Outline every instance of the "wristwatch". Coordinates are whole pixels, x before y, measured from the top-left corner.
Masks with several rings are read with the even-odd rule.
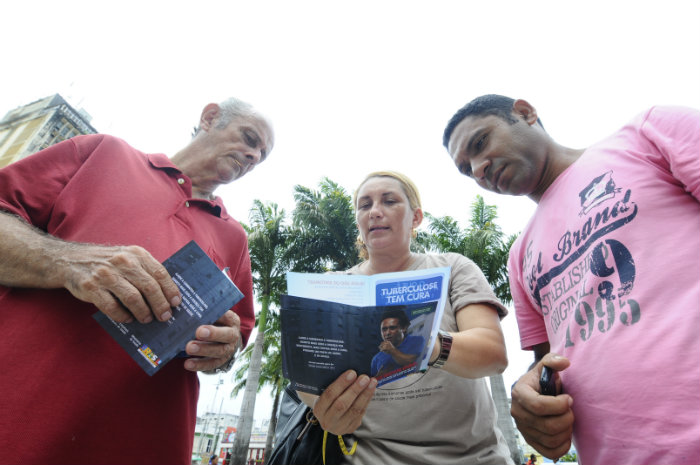
[[[438,337],[440,344],[440,352],[438,358],[434,362],[427,364],[430,366],[436,368],[442,368],[445,364],[449,356],[453,340],[451,335],[445,331],[439,329],[438,333]]]
[[[234,353],[228,361],[224,364],[218,367],[214,370],[216,374],[221,373],[225,373],[231,370],[236,360],[235,353]]]
[[[214,370],[215,373],[225,373],[231,370],[236,360],[236,355],[241,348],[242,344],[240,338],[236,344],[236,348],[234,352],[228,361]]]

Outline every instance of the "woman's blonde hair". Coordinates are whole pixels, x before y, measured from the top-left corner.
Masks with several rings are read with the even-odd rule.
[[[353,207],[357,213],[358,193],[362,186],[369,180],[374,178],[383,177],[394,179],[398,181],[409,201],[409,205],[412,210],[418,209],[422,209],[420,195],[416,186],[413,181],[404,174],[394,171],[376,171],[367,175],[354,192],[353,197]],[[358,234],[356,245],[360,258],[365,260],[369,258],[368,252],[366,246],[362,240],[361,235]],[[415,239],[415,229],[413,236]]]

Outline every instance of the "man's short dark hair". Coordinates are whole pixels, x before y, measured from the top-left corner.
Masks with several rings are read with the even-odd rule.
[[[404,328],[410,326],[410,321],[408,317],[404,311],[398,308],[396,309],[391,309],[387,310],[382,314],[381,321],[384,321],[385,319],[392,318],[398,319],[400,327]]]
[[[515,99],[500,95],[494,94],[487,94],[476,98],[471,101],[458,110],[449,121],[444,131],[443,138],[443,144],[445,148],[448,148],[449,141],[454,130],[464,119],[471,116],[482,117],[491,115],[496,116],[506,121],[510,124],[514,124],[518,121],[513,115],[513,107]],[[542,126],[540,119],[536,121]]]

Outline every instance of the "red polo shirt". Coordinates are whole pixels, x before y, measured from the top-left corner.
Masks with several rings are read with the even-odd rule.
[[[97,308],[74,298],[68,291],[7,288],[0,286],[0,325],[2,329],[0,395],[0,450],[8,460],[26,463],[105,464],[190,464],[199,386],[197,375],[183,368],[184,359],[175,359],[150,378],[91,317]],[[161,262],[191,240],[195,240],[220,268],[229,267],[231,278],[246,297],[233,308],[240,317],[242,333],[246,342],[254,324],[252,281],[246,235],[240,224],[228,216],[219,197],[213,202],[192,198],[190,181],[164,154],[142,154],[119,139],[104,135],[88,135],[59,143],[0,170],[0,208],[18,215],[49,234],[71,241],[118,245],[140,245]]]

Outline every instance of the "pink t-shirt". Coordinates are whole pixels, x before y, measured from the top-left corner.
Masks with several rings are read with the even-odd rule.
[[[691,109],[655,107],[634,119],[614,135],[587,149],[545,192],[532,219],[511,249],[509,267],[511,286],[523,349],[549,340],[552,351],[570,358],[571,366],[560,374],[565,391],[574,398],[574,441],[581,464],[697,464],[700,456],[700,202],[700,112]]]

